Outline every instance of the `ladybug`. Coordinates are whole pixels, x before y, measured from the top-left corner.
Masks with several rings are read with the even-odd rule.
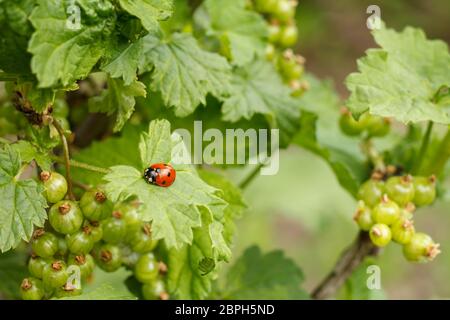
[[[168,164],[158,163],[152,165],[146,169],[145,168],[144,174],[144,178],[147,183],[163,187],[168,187],[172,185],[175,180],[176,176],[176,172],[174,168]]]

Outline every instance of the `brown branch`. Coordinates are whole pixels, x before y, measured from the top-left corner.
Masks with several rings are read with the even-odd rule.
[[[66,178],[68,186],[68,195],[70,200],[75,200],[75,197],[73,193],[72,181],[71,177],[70,168],[70,155],[69,146],[66,137],[64,133],[64,130],[60,124],[57,120],[53,118],[52,123],[58,132],[59,135],[63,146],[64,161],[65,165],[66,174]]]
[[[367,232],[360,231],[353,244],[344,251],[335,265],[333,269],[319,285],[313,291],[311,295],[313,299],[318,299],[320,300],[329,298],[334,296],[338,290],[352,273],[364,260],[368,256],[377,255],[379,250],[372,243]]]

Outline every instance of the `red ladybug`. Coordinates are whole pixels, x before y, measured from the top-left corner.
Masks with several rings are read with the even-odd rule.
[[[163,187],[168,187],[172,185],[175,180],[176,176],[176,172],[174,168],[168,164],[158,163],[152,165],[146,169],[145,169],[144,173],[144,177],[147,183]]]

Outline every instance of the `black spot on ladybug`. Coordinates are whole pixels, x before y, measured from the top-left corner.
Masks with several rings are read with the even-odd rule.
[[[162,184],[165,185],[166,183],[166,181],[163,181]]]
[[[170,177],[171,175],[170,170],[167,174],[167,177]]]

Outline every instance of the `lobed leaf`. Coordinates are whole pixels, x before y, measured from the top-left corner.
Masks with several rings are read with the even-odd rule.
[[[201,104],[206,104],[206,97],[208,93],[220,99],[229,94],[230,67],[226,60],[217,54],[211,53],[200,48],[193,35],[174,33],[169,40],[163,41],[159,38],[150,34],[144,37],[144,47],[145,57],[141,64],[141,72],[152,70],[151,79],[149,86],[154,91],[160,91],[166,106],[174,106],[177,117],[183,117],[192,113]]]
[[[428,40],[422,30],[408,27],[403,31],[399,32],[384,28],[373,31],[374,38],[381,48],[368,50],[366,56],[358,60],[358,68],[359,72],[350,74],[346,80],[346,84],[351,93],[347,103],[352,112],[358,115],[368,110],[373,114],[385,117],[392,117],[404,123],[426,121],[432,121],[445,124],[450,124],[450,102],[447,98],[436,102],[436,96],[442,87],[450,87],[450,55],[446,43],[438,40]]]
[[[75,1],[81,11],[79,30],[76,25],[69,27],[68,22],[74,20],[68,14],[67,4],[58,0],[37,0],[39,5],[30,16],[30,20],[36,29],[29,43],[28,49],[33,55],[31,66],[39,81],[39,86],[43,88],[61,85],[65,87],[72,85],[75,81],[86,77],[97,62],[103,56],[113,30],[116,18],[113,5],[108,1]]]
[[[35,181],[30,179],[20,180],[16,177],[19,174],[21,166],[20,154],[7,144],[0,152],[0,251],[4,252],[16,247],[23,240],[28,241],[32,235],[34,225],[42,227],[47,216],[45,209],[47,205],[45,199],[42,194],[43,187]]]

